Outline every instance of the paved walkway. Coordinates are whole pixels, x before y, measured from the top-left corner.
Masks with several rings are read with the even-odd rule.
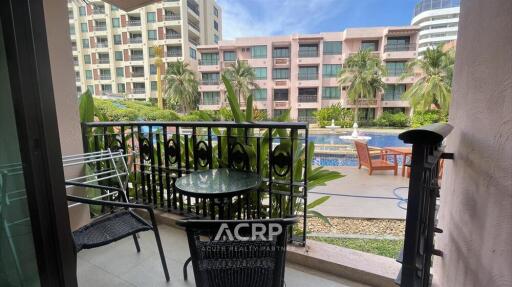
[[[322,186],[315,188],[309,192],[308,199],[309,202],[317,198],[326,194],[331,195],[331,199],[314,209],[327,216],[340,217],[363,218],[396,219],[405,219],[406,211],[398,207],[399,201],[393,193],[393,189],[408,186],[408,178],[402,177],[399,169],[399,175],[394,176],[392,171],[374,171],[372,176],[368,176],[368,171],[364,168],[360,170],[355,167],[326,167],[329,169],[340,171],[346,177],[329,182],[326,186]],[[407,189],[399,189],[398,194],[406,197]]]
[[[188,269],[189,281],[183,281],[182,268],[183,264],[190,255],[186,235],[182,230],[164,225],[159,225],[160,232],[171,279],[169,283],[165,280],[155,242],[153,232],[142,232],[140,241],[141,252],[137,254],[132,237],[130,237],[103,247],[78,252],[77,269],[77,274],[79,286],[84,287],[132,287],[136,286],[147,287],[167,286],[182,287],[195,287],[193,272],[190,264]],[[308,287],[312,286],[333,287],[368,287],[368,286],[338,277],[320,272],[302,266],[286,263],[285,283],[287,287]]]

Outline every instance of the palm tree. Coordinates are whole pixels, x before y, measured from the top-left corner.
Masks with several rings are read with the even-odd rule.
[[[251,90],[258,88],[258,86],[255,81],[256,77],[255,73],[252,67],[245,61],[236,60],[235,64],[225,70],[224,74],[229,80],[232,84],[239,102],[240,103],[242,98],[247,102],[247,97],[251,94]]]
[[[171,104],[177,105],[182,107],[184,113],[191,111],[197,105],[198,95],[198,82],[195,73],[189,68],[189,64],[179,60],[176,62],[170,63],[166,73],[165,80],[166,86],[165,93]]]
[[[156,67],[157,71],[157,92],[158,104],[158,108],[162,109],[164,108],[162,90],[162,80],[161,73],[163,62],[162,58],[163,56],[163,46],[159,45],[153,47],[155,55],[155,58],[154,63]]]
[[[347,87],[348,98],[355,104],[354,118],[354,122],[357,123],[358,117],[359,101],[362,99],[374,99],[378,91],[383,91],[384,84],[381,77],[387,73],[381,61],[377,56],[373,55],[369,49],[364,49],[348,57],[343,68],[338,75],[338,84],[342,87]]]
[[[442,47],[440,46],[433,49],[427,49],[422,57],[410,62],[407,66],[406,73],[401,77],[404,78],[410,76],[419,71],[422,75],[417,82],[412,85],[412,87],[403,94],[403,98],[409,100],[412,107],[419,110],[430,110],[433,106],[437,109],[447,111],[451,100],[451,86],[453,73],[454,59],[454,50],[443,51]]]

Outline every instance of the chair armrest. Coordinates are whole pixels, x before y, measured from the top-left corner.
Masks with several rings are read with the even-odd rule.
[[[71,195],[67,195],[67,200],[69,201],[87,204],[92,205],[100,205],[104,206],[121,207],[127,208],[144,209],[152,212],[153,208],[149,205],[139,204],[124,202],[101,200],[87,198]]]

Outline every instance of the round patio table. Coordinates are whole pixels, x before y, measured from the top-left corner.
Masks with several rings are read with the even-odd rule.
[[[215,220],[215,202],[219,203],[219,218],[223,220],[224,210],[224,200],[256,190],[260,186],[262,179],[260,175],[250,172],[246,172],[225,168],[219,168],[195,172],[176,179],[175,186],[178,191],[185,195],[198,198],[205,198],[211,200],[210,208],[211,218]]]

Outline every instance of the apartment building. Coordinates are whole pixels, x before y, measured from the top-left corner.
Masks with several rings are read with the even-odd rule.
[[[217,43],[222,37],[222,9],[212,0],[165,0],[128,12],[123,11],[107,3],[95,0],[85,4],[80,1],[68,1],[70,32],[72,43],[78,94],[88,89],[96,96],[112,97],[116,96],[137,99],[147,99],[156,96],[156,71],[154,46],[163,46],[163,62],[167,63],[180,60],[189,62],[193,69],[197,69],[197,45]]]
[[[246,38],[240,38],[230,41],[221,41],[215,45],[203,45],[197,48],[201,55],[198,68],[201,75],[201,91],[200,110],[216,110],[226,103],[225,89],[220,82],[220,74],[238,59],[248,62],[255,72],[259,89],[253,90],[255,107],[266,112],[269,117],[277,116],[289,109],[291,118],[303,121],[314,121],[313,113],[322,107],[340,103],[345,107],[356,106],[347,97],[346,91],[338,86],[336,75],[350,55],[362,49],[369,49],[381,58],[389,73],[383,80],[386,84],[385,92],[377,95],[376,99],[359,101],[361,120],[370,120],[385,112],[410,112],[409,103],[401,99],[401,95],[417,80],[416,76],[401,79],[406,63],[417,57],[416,42],[419,28],[412,26],[400,27],[361,28],[347,29],[342,32],[334,32],[309,35],[298,35]]]
[[[456,41],[457,37],[460,8],[460,4],[461,0],[421,0],[416,5],[413,18],[411,24],[419,26],[421,30],[418,37],[418,51],[420,54],[426,50],[445,43]]]

